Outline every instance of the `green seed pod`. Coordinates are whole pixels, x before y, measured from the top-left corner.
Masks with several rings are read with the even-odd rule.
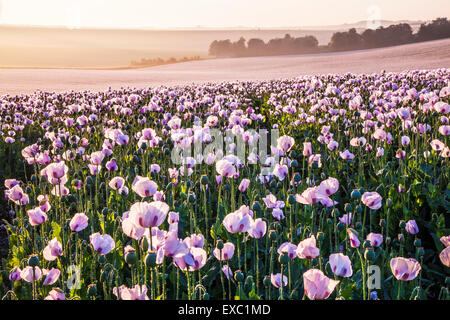
[[[210,296],[206,291],[203,295],[203,300],[210,300]]]
[[[277,232],[274,230],[270,230],[269,232],[269,236],[270,240],[275,241],[277,237]]]
[[[135,265],[137,261],[136,251],[131,251],[125,254],[125,261],[130,265]]]
[[[222,250],[224,246],[224,244],[222,240],[217,240],[217,241],[216,245],[219,250]]]
[[[252,206],[252,210],[256,212],[260,212],[261,210],[261,204],[259,202],[255,201],[254,201]]]
[[[293,178],[294,182],[299,183],[301,180],[301,175],[298,173],[294,173]]]
[[[348,213],[352,212],[353,208],[351,205],[352,204],[346,203],[344,207],[345,212]]]
[[[244,274],[239,270],[238,269],[235,273],[234,277],[237,282],[242,282],[244,279]]]
[[[363,242],[363,248],[370,248],[371,246],[371,245],[370,241],[366,240]]]
[[[386,220],[384,219],[380,219],[380,221],[379,225],[384,228],[387,226]]]
[[[87,293],[89,297],[95,297],[97,293],[97,288],[95,284],[90,284],[88,287]]]
[[[39,266],[39,261],[40,263],[39,259],[37,255],[30,255],[30,256],[28,260],[28,265],[32,267],[35,267]]]
[[[356,189],[351,192],[351,197],[353,200],[357,200],[361,198],[361,194],[359,190]]]
[[[263,285],[266,287],[269,287],[271,285],[271,281],[270,276],[265,276],[263,281]]]
[[[245,287],[250,289],[252,286],[254,282],[253,280],[253,276],[250,275],[246,277],[244,285]]]
[[[418,247],[417,250],[417,255],[420,257],[424,255],[425,253],[425,251],[423,247]]]
[[[422,243],[420,239],[416,238],[414,241],[414,246],[417,247],[421,247],[422,245]]]
[[[297,160],[293,160],[291,163],[291,165],[293,168],[297,168],[299,165],[299,164]]]
[[[145,265],[148,267],[152,267],[150,268],[156,267],[156,260],[157,256],[156,253],[152,252],[152,253],[147,254],[145,258]]]
[[[104,209],[103,207],[102,213],[103,215],[107,215],[109,211],[107,207],[105,207]]]
[[[98,257],[98,261],[101,265],[102,264],[106,263],[106,257],[103,255]]]
[[[320,241],[320,242],[324,240],[324,233],[322,232],[318,232],[317,235],[317,240]]]
[[[202,185],[207,185],[209,182],[209,177],[206,175],[202,175],[200,181]]]
[[[366,248],[364,255],[365,259],[369,261],[373,261],[375,258],[375,251],[374,253],[373,248]]]
[[[340,230],[341,231],[345,229],[346,225],[344,223],[340,222],[337,224],[338,230]]]
[[[284,254],[279,255],[279,263],[283,265],[288,264],[289,260],[289,257],[287,253],[282,253]]]
[[[357,213],[360,214],[363,212],[363,209],[361,205],[358,205],[356,208]]]
[[[406,226],[406,222],[404,220],[400,220],[399,225],[400,228],[404,229]]]
[[[291,193],[288,197],[288,202],[290,205],[294,205],[296,202],[295,196],[292,194]]]

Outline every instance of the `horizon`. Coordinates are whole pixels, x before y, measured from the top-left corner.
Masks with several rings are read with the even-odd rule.
[[[247,0],[244,4],[234,0],[218,0],[214,2],[206,0],[199,0],[187,2],[180,0],[160,1],[129,0],[126,4],[121,1],[90,0],[42,0],[38,2],[33,0],[0,0],[0,26],[49,27],[76,29],[172,30],[243,29],[260,29],[317,28],[351,25],[366,22],[368,28],[375,28],[383,21],[395,21],[425,22],[440,17],[447,17],[441,12],[450,12],[450,2],[446,0],[434,0],[432,7],[426,0],[401,0],[394,2],[383,0],[350,0],[338,3],[331,0],[326,0],[304,3],[292,0],[279,0],[275,5],[270,0]],[[215,15],[218,11],[222,15]]]

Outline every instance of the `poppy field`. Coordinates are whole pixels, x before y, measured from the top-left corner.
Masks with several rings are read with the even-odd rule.
[[[45,92],[0,98],[0,212],[2,233],[0,292],[1,299],[70,300],[248,300],[450,300],[450,175],[449,156],[450,68],[369,74],[334,74],[255,82],[227,82],[168,87],[110,89],[104,92],[70,91],[61,93]]]

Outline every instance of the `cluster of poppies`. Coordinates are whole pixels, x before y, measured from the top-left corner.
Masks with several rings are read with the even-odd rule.
[[[4,275],[0,292],[5,299],[113,299],[136,300],[161,299],[408,299],[449,299],[450,251],[450,198],[449,133],[450,69],[439,69],[396,73],[328,75],[259,82],[236,82],[178,87],[109,90],[104,92],[37,92],[31,95],[0,97],[0,172],[4,193],[3,227],[8,230],[9,246],[6,259],[10,272]],[[216,132],[227,136],[220,142]]]

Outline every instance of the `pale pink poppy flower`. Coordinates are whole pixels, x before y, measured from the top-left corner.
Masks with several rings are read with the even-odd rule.
[[[350,141],[350,145],[356,147],[361,147],[365,146],[366,142],[367,142],[366,138],[362,137],[355,137],[357,138],[352,138]]]
[[[44,249],[43,252],[43,256],[45,260],[49,261],[53,261],[57,259],[58,257],[62,255],[62,246],[60,242],[58,241],[56,237],[50,241]]]
[[[134,218],[129,216],[129,211],[128,211],[123,214],[122,219],[122,230],[127,236],[136,240],[137,240],[141,239],[144,234],[148,229],[142,227],[136,224]]]
[[[446,248],[442,250],[439,256],[439,257],[441,261],[445,266],[450,268],[450,247],[446,247]]]
[[[10,272],[9,276],[9,280],[13,282],[22,280],[21,279],[21,269],[17,267],[14,267]]]
[[[42,269],[44,277],[45,275],[45,280],[43,281],[43,285],[45,286],[54,284],[59,278],[60,276],[60,270],[59,270],[55,268],[50,269],[52,270]]]
[[[121,285],[119,288],[115,287],[113,289],[113,294],[120,300],[149,300],[148,296],[147,295],[147,290],[148,290],[146,285],[141,285],[136,284],[133,288],[127,288],[125,285]]]
[[[239,191],[242,192],[246,192],[247,189],[250,183],[250,180],[245,178],[243,178],[238,188]]]
[[[412,258],[408,258],[399,257],[395,258],[392,258],[390,262],[391,271],[397,280],[408,281],[415,279],[419,273],[421,269],[420,263]]]
[[[321,168],[322,166],[321,158],[321,154],[314,154],[309,157],[308,162],[309,166],[312,167],[313,163],[317,163],[318,168]]]
[[[228,232],[232,233],[247,232],[250,228],[253,221],[252,217],[253,213],[248,206],[242,205],[238,210],[227,215],[223,220],[223,225]]]
[[[49,183],[54,184],[54,185],[60,183],[64,180],[64,184],[67,180],[67,178],[65,179],[62,178],[67,174],[69,169],[67,165],[62,161],[60,162],[52,163],[48,165],[48,166],[41,170],[41,175],[46,176],[49,182]]]
[[[290,150],[295,143],[295,139],[289,136],[285,135],[280,137],[277,140],[277,148],[281,150],[286,153],[287,152]]]
[[[367,207],[368,207],[373,210],[377,210],[381,208],[382,206],[382,197],[376,192],[366,192],[362,195],[361,200]]]
[[[334,280],[327,277],[321,270],[317,269],[310,269],[303,274],[304,291],[307,297],[311,300],[320,300],[327,299],[334,290],[337,285],[341,281]]]
[[[380,157],[384,155],[384,148],[380,147],[377,147],[377,150],[376,157]]]
[[[321,182],[318,188],[317,192],[323,194],[327,196],[329,196],[337,192],[339,188],[339,182],[336,178],[330,177],[329,178]]]
[[[253,238],[258,239],[262,238],[265,234],[267,229],[267,225],[265,221],[264,222],[261,218],[257,218],[252,222],[249,231],[248,229],[248,234]]]
[[[360,241],[355,233],[349,229],[347,230],[349,237],[349,239],[351,247],[356,248],[360,246]]]
[[[442,114],[446,114],[450,112],[450,105],[444,102],[440,102],[442,101],[435,103],[433,107],[435,111]]]
[[[25,280],[25,281],[30,283],[33,282],[33,267],[29,266],[27,266],[21,271],[20,275],[21,279]],[[38,267],[34,267],[34,280],[37,281],[41,278],[42,274],[42,272],[40,268]]]
[[[330,151],[334,151],[335,150],[339,147],[339,143],[333,140],[329,142],[327,146],[327,147]]]
[[[435,139],[433,140],[432,140],[430,144],[433,150],[436,151],[441,151],[446,147],[444,143],[439,140]]]
[[[235,176],[236,172],[236,168],[233,164],[233,163],[225,159],[222,159],[216,162],[216,169],[217,173],[223,177],[229,177],[233,178]]]
[[[445,247],[449,247],[450,245],[450,235],[446,236],[442,236],[440,239],[441,243],[443,243]]]
[[[90,163],[97,166],[101,165],[102,162],[105,157],[105,154],[101,151],[96,151],[98,152],[91,153],[90,158]]]
[[[78,232],[84,229],[88,226],[88,222],[89,218],[83,213],[76,213],[72,219],[71,220],[69,226],[72,231],[77,232]]]
[[[108,185],[109,185],[112,189],[117,190],[123,187],[125,183],[125,182],[124,178],[123,178],[119,176],[112,178]]]
[[[403,150],[399,150],[396,154],[396,158],[401,159],[405,158],[406,156],[406,152]]]
[[[150,166],[150,170],[151,172],[156,174],[160,172],[161,169],[159,165],[157,164],[153,164]]]
[[[99,233],[95,233],[90,235],[90,243],[94,250],[101,255],[105,255],[115,248],[115,244],[114,240],[110,235],[106,234],[102,235]]]
[[[352,213],[350,212],[349,214],[345,214],[341,217],[339,217],[339,221],[342,223],[343,223],[348,226],[349,225],[351,225],[352,221]]]
[[[418,233],[419,231],[419,229],[417,225],[415,220],[409,220],[406,224],[405,230],[409,233],[413,235]]]
[[[315,187],[310,187],[306,189],[301,195],[297,194],[296,195],[295,197],[297,202],[304,204],[309,204],[311,205],[317,203],[319,200],[318,189]]]
[[[296,245],[289,242],[285,242],[278,248],[277,252],[281,255],[285,253],[288,254],[289,258],[292,259],[296,258],[296,253],[297,247]]]
[[[106,163],[105,167],[106,167],[108,171],[117,171],[118,169],[118,167],[115,159],[112,159]]]
[[[330,254],[329,260],[330,266],[333,272],[336,276],[346,277],[350,277],[353,274],[352,269],[352,265],[350,260],[349,257],[341,253]]]
[[[278,208],[274,208],[272,211],[272,215],[275,219],[279,221],[285,218],[284,214],[282,210],[283,209]]]
[[[232,258],[234,254],[235,248],[234,244],[230,242],[226,242],[228,243],[224,243],[223,249],[221,250],[217,248],[214,249],[213,253],[217,260],[225,261],[228,260]],[[222,254],[220,254],[220,251],[222,251]]]
[[[19,185],[14,185],[12,188],[5,191],[6,198],[14,202],[15,204],[20,205],[25,205],[29,203],[29,198],[28,196]]]
[[[345,160],[351,160],[355,157],[354,154],[353,154],[348,150],[344,150],[343,152],[339,152],[340,157]]]
[[[301,241],[297,246],[296,253],[299,258],[304,259],[313,259],[319,256],[320,252],[316,245],[316,240],[313,234],[310,237],[306,239]]]
[[[17,185],[19,185],[20,182],[15,179],[6,179],[4,182],[4,186],[8,189],[10,189]]]
[[[450,125],[443,125],[445,126],[440,126],[438,130],[438,131],[440,134],[445,136],[450,135]]]
[[[179,222],[179,214],[178,212],[170,211],[169,214],[168,219],[168,223],[170,224],[174,224]]]
[[[206,263],[207,259],[207,254],[205,250],[201,248],[197,247],[191,247],[190,249],[190,253],[192,256],[193,260],[193,264],[189,265],[189,271],[193,271],[201,269]],[[179,258],[174,258],[174,263],[177,259]],[[181,268],[179,269],[185,270],[185,268]]]
[[[164,221],[169,211],[169,206],[165,203],[161,201],[154,201],[150,203],[146,202],[138,202],[132,205],[130,209],[130,217],[134,218],[135,224],[143,228],[159,227]]]
[[[162,263],[162,259],[164,256],[169,257],[175,258],[184,256],[189,252],[189,248],[186,243],[179,239],[176,231],[170,231],[165,234],[164,244],[158,251],[162,251],[163,255],[159,252],[160,255],[158,260],[157,258],[157,263]]]
[[[303,145],[303,156],[307,157],[311,156],[313,152],[312,151],[312,144],[309,142],[304,142]]]
[[[41,210],[40,207],[37,207],[33,209],[27,210],[27,213],[29,218],[29,222],[32,226],[36,226],[41,224],[47,220],[47,216],[46,213]]]
[[[228,265],[223,265],[222,270],[222,271],[227,279],[231,279],[229,278],[233,276],[233,273],[231,269]]]
[[[156,192],[158,187],[156,183],[152,181],[147,177],[136,176],[136,177],[132,185],[132,190],[136,193],[143,198],[153,196]]]
[[[276,288],[280,288],[283,283],[283,287],[287,286],[288,282],[288,278],[284,275],[283,276],[283,280],[281,283],[281,273],[276,273],[278,274],[271,274],[271,282]]]
[[[201,234],[193,234],[190,236],[185,238],[184,241],[188,246],[189,248],[193,248],[195,247],[199,248],[203,248],[203,247],[205,243],[205,239],[203,235]]]
[[[268,208],[273,208],[271,209],[278,208],[283,208],[285,205],[284,201],[278,201],[276,197],[272,194],[270,194],[263,198],[262,199],[267,207]]]
[[[273,175],[277,177],[280,181],[284,180],[288,174],[288,167],[285,165],[276,164],[273,170]]]
[[[50,291],[48,296],[43,299],[45,300],[65,300],[65,295],[60,289],[56,288]]]
[[[369,233],[366,238],[366,240],[368,240],[370,242],[371,246],[375,247],[379,247],[383,242],[383,236],[382,234],[374,233]]]

